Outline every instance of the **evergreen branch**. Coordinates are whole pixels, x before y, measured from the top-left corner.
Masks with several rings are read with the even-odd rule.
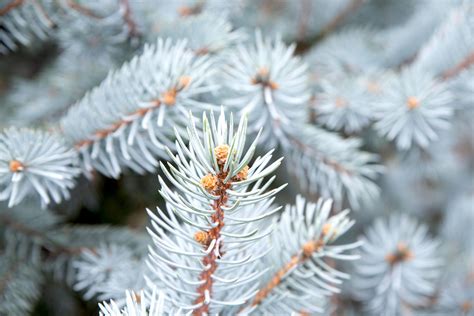
[[[22,201],[27,195],[31,195],[35,192],[40,197],[43,204],[49,204],[52,200],[56,203],[69,196],[69,191],[74,185],[74,179],[80,171],[76,168],[77,156],[75,152],[66,146],[63,140],[55,134],[27,129],[20,129],[10,128],[0,134],[0,200],[8,200],[9,208]]]
[[[0,22],[0,53],[6,53],[17,49],[19,44],[26,46],[32,46],[36,40],[57,39],[64,46],[69,46],[72,40],[78,41],[77,32],[88,32],[83,28],[91,24],[95,25],[94,34],[86,34],[89,36],[77,43],[71,44],[92,46],[97,45],[96,41],[98,34],[116,45],[125,39],[139,35],[137,24],[133,21],[130,5],[127,0],[120,0],[110,14],[102,8],[110,9],[110,5],[104,5],[97,3],[92,7],[87,7],[75,0],[56,1],[34,0],[12,1],[0,10],[1,15],[5,16]],[[82,30],[75,29],[76,25]]]
[[[335,170],[338,173],[346,174],[350,176],[353,175],[353,172],[340,163],[334,159],[330,157],[325,156],[314,148],[306,144],[302,141],[293,135],[289,134],[288,139],[294,148],[299,148],[300,151],[306,153],[306,155],[314,157]]]
[[[398,215],[394,214],[388,220],[377,219],[362,239],[364,243],[361,249],[361,259],[355,266],[355,272],[353,280],[354,296],[363,303],[366,311],[378,314],[383,311],[389,314],[398,314],[405,308],[411,309],[426,306],[429,302],[436,289],[436,285],[440,276],[442,261],[438,256],[439,241],[428,237],[428,228],[424,225],[420,225],[414,220],[404,214]],[[373,283],[369,280],[380,280],[369,287],[368,282]],[[372,269],[375,265],[379,269]]]
[[[4,7],[0,9],[0,16],[3,16],[0,20],[0,54],[5,54],[18,48],[18,44],[27,45],[31,45],[37,39],[44,41],[49,37],[56,24],[50,16],[49,11],[45,7],[47,3],[41,3],[37,0],[29,0],[27,1],[12,1]]]
[[[298,253],[292,256],[290,260],[279,270],[275,273],[267,285],[259,291],[251,303],[250,306],[254,308],[261,304],[282,281],[284,277],[286,277],[295,269],[300,265],[304,264],[306,260],[310,259],[314,252],[320,251],[324,245],[324,231],[322,236],[320,236],[318,240],[310,240],[306,242]]]
[[[333,80],[327,80],[323,79],[319,84],[320,91],[315,93],[315,98],[317,101],[313,106],[317,121],[332,130],[344,132],[349,135],[360,132],[372,122],[373,118],[373,108],[371,104],[374,98],[365,85],[361,84],[361,77],[345,73],[340,75],[335,75]]]
[[[222,111],[217,123],[211,111],[210,121],[204,113],[202,122],[203,135],[198,134],[193,116],[187,130],[190,142],[187,147],[177,133],[177,155],[171,156],[174,165],[170,163],[167,168],[162,164],[162,169],[169,181],[177,188],[179,193],[173,192],[164,181],[160,179],[161,188],[160,193],[167,203],[167,214],[158,208],[158,216],[149,211],[154,229],[149,231],[155,243],[155,249],[150,249],[150,267],[155,274],[158,284],[175,290],[168,293],[174,306],[186,310],[192,310],[195,315],[201,315],[226,308],[237,308],[253,295],[262,271],[258,260],[269,251],[264,242],[272,228],[262,224],[268,218],[277,212],[279,208],[271,209],[272,196],[281,190],[284,186],[266,192],[274,177],[263,183],[263,178],[274,171],[280,165],[280,160],[269,165],[271,152],[251,163],[252,156],[256,148],[257,138],[245,152],[246,118],[242,118],[235,133],[231,116],[229,126]],[[170,268],[176,272],[169,274]]]
[[[0,223],[4,224],[6,228],[16,231],[32,240],[41,247],[41,249],[46,251],[45,261],[54,258],[62,254],[67,254],[72,256],[77,255],[88,248],[84,247],[71,247],[56,240],[50,236],[50,231],[47,231],[30,226],[19,220],[7,215],[8,212],[2,212],[0,215]],[[45,229],[49,230],[53,229],[52,224],[54,223],[47,223]],[[43,211],[47,213],[39,215],[45,217],[50,216],[49,212]],[[14,211],[26,213],[25,209],[17,209]],[[47,221],[56,220],[54,219],[46,219]],[[46,220],[42,217],[39,221]],[[13,246],[13,248],[18,248],[18,246]],[[38,239],[42,241],[38,243]],[[89,249],[93,251],[93,248]]]
[[[93,90],[74,106],[61,121],[62,130],[67,138],[74,144],[79,151],[86,171],[96,169],[104,174],[115,178],[120,175],[124,166],[129,167],[139,173],[146,171],[152,172],[158,164],[156,156],[165,156],[164,146],[173,147],[171,140],[171,129],[181,130],[186,123],[183,114],[191,108],[198,110],[213,108],[210,104],[200,102],[197,97],[216,88],[206,80],[213,72],[210,68],[212,61],[204,56],[196,56],[188,48],[185,41],[175,41],[159,39],[155,46],[146,46],[142,55],[123,65],[121,69],[109,75],[101,85]]]
[[[245,308],[240,311],[246,314],[254,311],[266,314],[273,314],[279,312],[306,311],[310,313],[317,312],[323,312],[325,303],[323,297],[338,293],[338,289],[329,284],[341,284],[341,279],[348,278],[346,274],[339,272],[325,262],[329,259],[354,260],[359,256],[344,254],[345,251],[359,247],[360,243],[332,246],[332,243],[353,226],[354,221],[347,219],[348,210],[329,217],[332,205],[332,200],[325,201],[321,199],[316,204],[307,202],[299,195],[295,206],[287,206],[280,219],[272,241],[276,247],[272,257],[268,258],[268,263],[274,264],[274,268],[265,286],[261,287],[257,293]],[[292,300],[288,305],[286,300]],[[289,238],[295,241],[289,242]]]
[[[116,299],[120,303],[124,302],[122,301],[123,294],[126,290],[135,291],[141,291],[145,286],[145,281],[144,277],[148,272],[144,258],[145,254],[128,246],[117,243],[101,244],[91,249],[84,248],[81,254],[74,259],[71,265],[75,270],[75,282],[73,286],[74,290],[81,292],[87,301],[95,297],[100,300]]]
[[[157,292],[155,288],[151,294],[141,291],[137,293],[126,291],[126,305],[121,309],[119,304],[112,300],[109,302],[103,302],[98,305],[100,309],[99,314],[101,316],[156,316],[165,315],[168,311],[165,306],[165,297],[163,292]]]
[[[474,12],[474,4],[470,1],[463,1],[449,11],[446,19],[434,33],[430,40],[423,47],[413,64],[415,66],[429,72],[443,80],[451,79],[473,63],[474,57],[473,53],[474,51],[474,20],[472,17]]]
[[[308,102],[310,97],[307,76],[307,66],[293,56],[294,46],[287,47],[278,40],[272,41],[265,39],[257,31],[255,47],[241,47],[229,57],[226,72],[226,83],[231,93],[236,93],[235,98],[229,98],[226,103],[239,108],[241,114],[249,113],[250,130],[255,131],[264,126],[272,126],[262,131],[262,143],[267,147],[279,145],[293,162],[287,165],[289,170],[298,177],[303,189],[327,198],[332,197],[340,204],[346,195],[353,208],[358,208],[363,200],[373,200],[378,194],[378,190],[373,181],[380,170],[379,166],[373,164],[375,156],[358,150],[361,141],[355,139],[343,140],[337,136],[307,124]],[[309,176],[317,173],[317,177]],[[296,164],[300,168],[293,168]]]
[[[255,133],[265,126],[273,126],[274,128],[263,129],[261,142],[268,148],[278,145],[282,129],[289,125],[297,125],[305,122],[309,111],[307,104],[310,98],[310,93],[308,83],[308,67],[298,56],[294,56],[295,45],[286,46],[281,39],[277,38],[273,40],[262,36],[261,32],[257,31],[253,45],[240,46],[231,53],[227,60],[225,71],[225,84],[228,89],[228,97],[225,103],[238,109],[240,115],[248,114],[249,118],[249,125],[250,131]]]
[[[35,237],[38,237],[42,239],[47,239],[46,235],[44,233],[26,226],[16,221],[9,217],[4,214],[0,214],[0,222],[3,222],[3,224],[12,228],[15,230],[19,231],[23,234]]]
[[[415,67],[403,69],[400,73],[386,75],[380,96],[374,104],[374,115],[377,120],[374,126],[379,133],[396,142],[397,147],[402,150],[406,150],[415,145],[424,148],[439,138],[440,132],[450,126],[450,120],[454,111],[452,104],[454,100],[453,95],[446,84],[425,71]]]
[[[358,209],[362,206],[375,200],[379,194],[379,189],[374,181],[383,170],[381,166],[377,164],[378,159],[376,155],[360,150],[361,143],[360,139],[354,138],[344,139],[337,135],[308,124],[301,124],[298,129],[288,129],[282,138],[282,146],[287,158],[292,162],[288,166],[299,166],[299,168],[292,167],[288,169],[298,180],[302,189],[309,193],[316,193],[322,197],[334,199],[339,207],[346,199],[353,209]]]

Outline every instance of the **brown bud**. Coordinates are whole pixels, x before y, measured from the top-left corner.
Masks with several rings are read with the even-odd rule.
[[[381,88],[379,84],[375,82],[371,81],[370,80],[367,84],[367,90],[371,93],[379,93],[381,90]]]
[[[271,281],[270,282],[271,287],[275,287],[279,285],[281,280],[277,277],[273,277]]]
[[[192,79],[190,76],[183,76],[179,78],[179,88],[180,90],[188,86],[190,83]]]
[[[337,108],[341,108],[347,106],[348,102],[344,98],[340,97],[337,97],[335,101],[335,105]]]
[[[174,105],[176,101],[176,91],[173,89],[171,89],[162,94],[162,102],[167,105]]]
[[[407,103],[407,107],[411,110],[412,110],[418,107],[420,103],[418,99],[416,97],[412,96],[408,98],[406,102]]]
[[[209,173],[200,180],[200,182],[202,186],[206,191],[210,192],[214,191],[217,187],[217,180],[218,180],[216,176]]]
[[[277,90],[279,87],[278,83],[275,82],[271,80],[268,82],[268,86],[273,90]]]
[[[206,246],[210,244],[211,238],[208,232],[204,231],[199,231],[195,233],[194,238],[197,242],[201,244]]]
[[[261,84],[269,87],[273,90],[279,89],[279,85],[270,79],[269,69],[263,67],[259,69],[258,68],[256,75],[251,79],[251,83],[255,85],[257,84]]]
[[[19,172],[24,170],[24,166],[20,161],[16,160],[11,160],[9,163],[9,168],[11,172]]]
[[[308,241],[310,242],[306,242],[303,246],[303,254],[305,257],[309,257],[315,252],[316,248],[316,246],[314,242],[312,241]]]
[[[193,14],[193,8],[191,8],[187,6],[182,6],[177,9],[179,15],[185,17],[185,16],[189,16]]]
[[[322,234],[325,236],[331,231],[332,227],[332,225],[328,223],[327,223],[323,225],[322,230]]]
[[[246,164],[246,166],[244,166],[242,170],[238,172],[234,179],[236,181],[243,181],[247,179],[248,175],[248,172],[249,168]]]
[[[195,52],[196,55],[201,56],[209,54],[210,52],[209,48],[205,47],[201,47],[203,48],[196,49]]]
[[[468,301],[466,301],[462,303],[461,306],[462,311],[467,314],[468,313],[470,312],[473,307],[473,303]]]
[[[216,147],[214,150],[217,162],[220,166],[224,165],[226,161],[229,154],[229,147],[227,144],[223,144]]]
[[[136,303],[140,304],[142,299],[140,294],[138,293],[133,292],[133,298]]]
[[[385,259],[388,263],[392,265],[397,263],[400,262],[409,260],[413,258],[413,254],[408,247],[404,242],[399,242],[401,243],[398,243],[396,251],[392,253],[386,255]]]

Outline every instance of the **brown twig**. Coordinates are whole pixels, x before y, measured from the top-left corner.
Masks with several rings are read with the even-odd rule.
[[[179,83],[174,87],[167,91],[162,94],[160,98],[151,101],[152,106],[145,108],[141,108],[130,114],[126,116],[134,118],[126,118],[119,121],[113,124],[108,128],[96,131],[94,135],[96,139],[103,139],[110,135],[121,127],[130,124],[135,120],[137,116],[142,117],[146,115],[149,111],[152,111],[159,107],[163,105],[171,106],[175,104],[177,95],[191,82],[191,77],[187,76],[183,76],[179,79]],[[88,139],[82,140],[75,143],[76,149],[92,144],[95,140]]]
[[[201,13],[204,6],[204,1],[197,1],[194,5],[190,6],[182,6],[178,8],[178,14],[182,17],[186,17],[199,14],[200,13]]]
[[[312,256],[312,254],[320,250],[324,245],[323,239],[330,231],[330,226],[324,226],[321,236],[317,239],[306,242],[298,253],[292,256],[288,263],[283,266],[263,288],[258,291],[250,306],[255,307],[262,303],[270,294],[282,281],[284,277],[298,266],[302,264]]]
[[[103,18],[97,14],[92,10],[88,8],[81,5],[74,0],[68,0],[68,2],[67,2],[69,7],[85,15],[93,18],[98,19]]]
[[[5,6],[1,8],[0,9],[0,16],[7,14],[9,11],[14,9],[19,6],[23,4],[23,0],[13,0]]]
[[[315,43],[320,41],[330,33],[336,29],[348,16],[359,8],[363,4],[364,0],[353,0],[342,10],[317,34],[313,36],[306,39],[306,40],[298,42],[297,52],[301,53],[308,49]]]
[[[133,19],[131,10],[129,0],[121,0],[121,3],[124,8],[124,11],[123,18],[128,28],[130,37],[134,37],[139,36],[139,33],[137,25]]]
[[[3,224],[25,235],[33,237],[39,238],[46,241],[52,245],[52,249],[46,248],[49,254],[56,255],[60,253],[67,253],[72,255],[76,255],[81,253],[86,247],[74,247],[70,248],[60,244],[49,238],[44,232],[34,229],[14,220],[11,218],[2,214],[0,216],[0,222],[3,222]]]
[[[204,303],[204,304],[193,312],[193,315],[205,315],[209,314],[209,304],[205,304],[206,298],[210,296],[212,292],[213,282],[212,276],[215,272],[217,268],[217,259],[219,259],[222,254],[220,250],[223,245],[219,242],[221,235],[221,231],[224,225],[224,212],[222,207],[226,205],[228,199],[227,190],[231,187],[231,182],[224,183],[224,180],[227,176],[227,172],[220,171],[217,175],[217,180],[216,187],[212,193],[220,197],[213,202],[212,207],[215,212],[211,217],[211,221],[217,225],[209,230],[207,233],[210,240],[215,240],[217,241],[213,246],[208,255],[205,256],[202,261],[203,266],[211,267],[200,273],[200,280],[205,282],[197,288],[198,296],[195,301],[195,304]],[[207,248],[206,244],[204,247]]]
[[[301,41],[305,36],[307,32],[312,9],[312,0],[302,0],[300,22],[298,26],[298,37]]]
[[[344,173],[349,175],[353,174],[351,170],[349,170],[341,164],[338,162],[332,159],[326,157],[322,157],[321,154],[309,146],[305,144],[298,139],[290,135],[288,135],[289,138],[292,143],[297,147],[298,147],[304,151],[310,152],[314,153],[310,155],[315,157],[319,157],[322,162],[331,167],[335,170],[340,173]]]
[[[465,69],[469,67],[474,64],[474,52],[472,52],[466,56],[461,62],[452,68],[449,69],[444,72],[443,72],[441,76],[442,80],[446,80],[450,79],[454,77],[460,73]]]
[[[1,216],[0,214],[0,222],[3,222],[5,225],[10,227],[17,231],[18,231],[26,235],[37,237],[44,239],[46,238],[45,234],[37,230],[35,230],[16,221],[15,221],[9,217],[2,214]]]
[[[322,37],[326,36],[328,34],[338,27],[352,12],[356,10],[363,4],[364,0],[352,0],[347,6],[347,7],[342,10],[338,15],[326,25],[320,33]]]

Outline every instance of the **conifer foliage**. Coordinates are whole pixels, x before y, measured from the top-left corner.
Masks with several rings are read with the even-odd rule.
[[[474,4],[473,0],[430,1],[390,0],[104,0],[0,0],[0,316],[48,314],[151,315],[470,315],[474,313],[473,249],[474,153]]]

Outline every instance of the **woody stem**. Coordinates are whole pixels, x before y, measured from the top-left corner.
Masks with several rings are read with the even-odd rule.
[[[195,304],[204,303],[198,309],[194,310],[193,315],[200,315],[209,314],[209,304],[208,300],[211,296],[212,292],[213,282],[212,276],[217,269],[217,259],[221,258],[222,254],[220,250],[222,247],[222,242],[220,242],[221,232],[224,225],[224,212],[222,208],[226,204],[228,199],[227,190],[231,186],[230,182],[225,183],[223,182],[227,173],[221,172],[217,175],[218,181],[217,188],[215,193],[220,197],[212,203],[212,207],[215,212],[211,217],[211,221],[217,225],[209,230],[210,240],[216,240],[216,241],[209,252],[202,260],[203,265],[205,268],[201,273],[199,279],[205,282],[196,289],[199,295],[195,300]]]

